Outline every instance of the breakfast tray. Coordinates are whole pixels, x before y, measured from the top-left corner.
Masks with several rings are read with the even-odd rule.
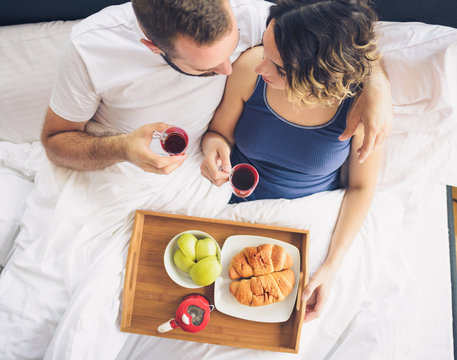
[[[306,285],[308,278],[308,252],[309,232],[304,230],[273,226],[177,215],[138,210],[135,215],[134,225],[128,254],[123,293],[121,331],[175,339],[280,352],[298,353],[302,323],[305,312],[305,305],[301,298],[303,279]],[[221,313],[216,309],[212,311],[210,321],[204,330],[197,333],[188,333],[179,328],[162,334],[158,332],[158,326],[172,318],[183,297],[192,293],[199,293],[207,297],[212,305],[214,302],[214,284],[202,288],[190,289],[179,286],[170,279],[164,267],[163,258],[165,249],[169,241],[177,234],[188,230],[199,230],[210,234],[222,247],[225,239],[232,235],[253,235],[269,237],[293,244],[300,250],[301,256],[300,283],[296,305],[289,319],[285,322],[277,323],[256,322],[237,318]]]

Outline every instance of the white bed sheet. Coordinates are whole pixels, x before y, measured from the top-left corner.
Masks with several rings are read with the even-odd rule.
[[[217,346],[137,335],[131,335],[116,360],[145,360],[154,358],[181,359],[187,354],[189,358],[226,360],[235,358],[252,359],[339,359],[343,360],[356,359],[400,359],[404,360],[453,359],[452,315],[446,193],[445,185],[425,180],[423,184],[427,189],[415,211],[403,221],[396,244],[389,244],[381,261],[379,273],[353,317],[340,336],[333,340],[333,346],[329,347],[324,340],[330,336],[319,322],[305,324],[303,329],[300,356]],[[383,218],[385,226],[391,226],[388,218]],[[308,339],[309,334],[315,335]]]
[[[0,148],[0,236],[0,266],[4,267],[15,247],[15,239],[20,229],[20,222],[26,206],[26,200],[28,196],[33,190],[35,174],[43,156],[42,146],[39,142],[16,144],[8,142],[2,142]]]
[[[63,353],[75,359],[112,359],[122,348],[122,344],[132,335],[119,332],[118,315],[127,247],[132,227],[134,209],[139,208],[303,228],[311,230],[310,259],[310,272],[314,272],[324,259],[343,194],[342,190],[316,194],[307,198],[291,200],[269,200],[226,206],[230,191],[230,187],[216,188],[198,174],[201,156],[196,154],[177,170],[174,176],[161,177],[153,174],[145,174],[130,164],[120,164],[99,172],[77,172],[46,165],[39,169],[36,179],[38,185],[29,199],[23,221],[29,227],[17,237],[17,249],[2,273],[0,291],[9,298],[0,299],[0,348],[8,358],[39,359],[46,350],[46,359],[62,359]],[[336,280],[327,306],[321,318],[303,331],[305,340],[311,340],[320,346],[302,346],[303,351],[310,351],[310,357],[319,358],[328,352],[354,317],[381,269],[389,244],[393,244],[402,219],[402,206],[392,194],[378,193],[362,230],[351,248]],[[15,322],[22,328],[26,337],[10,335],[18,328],[10,325]],[[385,218],[393,227],[385,227],[377,218]],[[277,358],[278,353],[269,353],[270,357]],[[117,198],[115,203],[106,199]],[[108,178],[111,186],[106,186]]]
[[[419,210],[414,212],[414,216],[407,223],[401,235],[404,239],[404,251],[407,255],[409,271],[413,274],[416,283],[417,293],[415,300],[417,304],[417,311],[411,329],[414,335],[407,359],[417,359],[422,360],[430,359],[433,355],[433,359],[453,359],[452,306],[451,281],[450,276],[449,237],[447,217],[446,189],[444,185],[430,184],[425,192]]]
[[[143,176],[129,164],[121,164],[99,172],[80,173],[51,167],[40,150],[35,158],[41,166],[11,161],[17,155],[33,154],[21,144],[0,143],[0,152],[3,156],[2,171],[11,171],[19,178],[26,179],[39,169],[22,221],[22,231],[16,240],[17,252],[2,274],[1,289],[11,297],[14,308],[0,320],[0,347],[10,358],[83,359],[139,359],[174,358],[231,359],[237,357],[274,359],[295,358],[320,359],[452,359],[451,302],[444,184],[438,180],[457,183],[451,160],[456,155],[456,130],[456,73],[455,68],[457,33],[453,29],[415,24],[381,24],[384,33],[380,43],[384,47],[388,74],[393,85],[395,122],[391,138],[387,141],[384,160],[373,207],[340,272],[325,311],[321,318],[306,325],[302,333],[301,351],[298,356],[161,339],[119,332],[119,314],[124,266],[134,210],[139,208],[186,214],[307,228],[312,230],[311,258],[311,271],[315,270],[323,258],[342,195],[341,191],[318,194],[304,199],[259,202],[222,207],[230,191],[210,187],[207,182],[197,179],[199,158],[189,159],[172,177]],[[7,323],[22,315],[22,326],[13,337]],[[29,342],[16,341],[24,330],[35,333]],[[190,179],[183,188],[180,184],[180,175]],[[177,187],[174,196],[162,189]],[[22,302],[14,302],[17,294],[23,294]],[[39,307],[28,299],[43,300]],[[135,192],[128,188],[135,178]],[[403,71],[394,65],[400,61]],[[7,212],[3,210],[1,217],[6,218]],[[422,80],[418,87],[415,78]]]
[[[411,207],[408,214],[403,214],[403,206],[395,194],[383,192],[377,194],[366,223],[348,255],[340,276],[336,281],[327,309],[319,320],[306,325],[302,333],[301,351],[298,356],[177,341],[117,332],[118,320],[112,315],[118,312],[121,287],[122,266],[114,272],[103,267],[83,275],[77,273],[78,267],[93,266],[89,260],[97,260],[93,249],[75,248],[75,258],[65,256],[59,265],[62,269],[68,293],[72,295],[69,311],[64,313],[46,358],[61,359],[65,349],[74,358],[112,359],[119,352],[116,359],[182,358],[183,353],[192,358],[215,359],[231,359],[235,357],[273,359],[293,358],[334,359],[426,359],[433,355],[440,359],[452,359],[451,300],[449,278],[449,259],[444,185],[425,177],[418,183],[412,175],[416,192],[404,192],[403,202]],[[212,216],[230,219],[297,227],[311,228],[312,239],[328,240],[343,191],[317,194],[306,199],[271,201],[233,205],[218,214],[218,209]],[[326,245],[311,242],[311,272],[315,270],[325,254]],[[125,262],[126,247],[118,246],[104,257],[107,266]],[[55,185],[62,190],[61,184],[72,189],[68,183],[72,176],[65,171],[57,171]],[[31,283],[26,270],[23,280],[33,285],[25,290],[33,297],[37,287],[46,289],[46,283]],[[131,230],[131,216],[125,226],[116,225],[125,242]],[[96,287],[100,293],[94,295],[94,286],[86,283],[95,273],[104,285]],[[94,185],[94,189],[101,189],[105,174]],[[116,290],[114,300],[102,292]],[[300,211],[305,222],[298,224],[296,215]],[[198,207],[190,211],[181,209],[182,213],[198,214]],[[29,247],[19,237],[18,245],[21,249]],[[58,305],[61,300],[55,299],[48,306]],[[23,350],[30,354],[30,346],[23,346]],[[109,195],[116,194],[116,189],[108,189]],[[168,204],[168,199],[162,199],[162,204]],[[355,306],[348,306],[352,298]],[[428,262],[433,270],[423,265]],[[37,181],[45,181],[39,175]],[[32,250],[31,257],[38,253]],[[75,230],[79,224],[73,224]]]

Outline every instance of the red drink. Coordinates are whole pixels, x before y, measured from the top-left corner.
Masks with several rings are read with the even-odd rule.
[[[173,134],[168,135],[163,142],[163,146],[164,150],[171,154],[177,154],[182,153],[186,149],[187,143],[187,142],[185,138],[182,134],[175,133],[171,133]]]
[[[255,176],[253,172],[252,173],[250,169],[241,167],[233,174],[232,180],[233,186],[242,191],[245,191],[250,189],[255,183]]]
[[[171,127],[166,129],[162,135],[161,139],[161,143],[162,147],[165,151],[171,155],[179,155],[185,152],[188,144],[188,136],[186,132],[182,129],[177,127]]]
[[[242,197],[246,197],[251,195],[258,183],[259,179],[258,173],[256,169],[251,165],[242,163],[235,166],[232,170],[230,177],[230,182],[233,188],[233,191],[236,196]]]

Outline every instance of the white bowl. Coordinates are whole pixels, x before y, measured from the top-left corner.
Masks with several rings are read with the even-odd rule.
[[[167,273],[172,280],[179,285],[186,288],[198,288],[203,287],[194,283],[189,274],[179,269],[175,264],[173,260],[174,253],[178,248],[177,240],[182,234],[187,233],[193,234],[197,239],[210,238],[215,242],[217,249],[217,257],[220,263],[221,261],[221,251],[220,247],[213,237],[206,233],[198,230],[189,230],[180,233],[173,237],[168,244],[165,250],[164,255],[164,265]]]

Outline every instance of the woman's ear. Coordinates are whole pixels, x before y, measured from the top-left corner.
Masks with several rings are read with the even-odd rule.
[[[147,46],[153,53],[160,54],[164,54],[162,50],[156,46],[153,42],[147,39],[142,38],[140,41],[143,45]]]

